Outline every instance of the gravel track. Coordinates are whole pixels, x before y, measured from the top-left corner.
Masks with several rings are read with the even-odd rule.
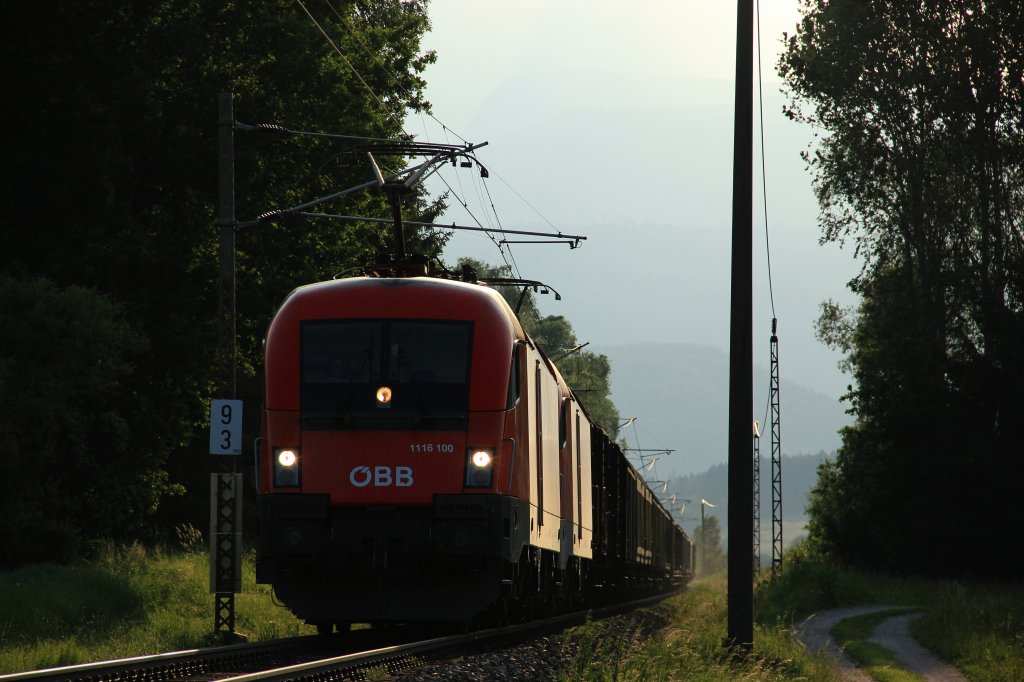
[[[966,678],[953,666],[942,661],[912,638],[908,631],[908,622],[921,614],[905,614],[887,619],[878,626],[869,640],[890,650],[907,670],[919,675],[929,682],[968,682]],[[829,632],[831,628],[844,619],[878,611],[893,609],[898,607],[882,605],[873,605],[829,610],[809,617],[795,628],[797,638],[812,652],[822,652],[835,662],[840,678],[847,682],[871,682],[871,678],[852,662],[835,642]]]
[[[453,661],[427,664],[414,670],[400,672],[386,679],[404,682],[519,680],[555,680],[559,673],[572,670],[580,653],[579,638],[560,633],[538,637],[506,647],[484,651]],[[635,643],[645,640],[666,624],[667,618],[655,607],[602,619],[599,639],[593,643],[594,650],[614,642],[629,650]]]

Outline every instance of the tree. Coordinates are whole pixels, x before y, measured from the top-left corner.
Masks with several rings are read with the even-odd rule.
[[[427,109],[420,75],[435,56],[420,51],[420,39],[429,25],[424,4],[415,0],[348,0],[310,9],[320,29],[298,4],[277,0],[257,4],[195,0],[173,3],[68,3],[57,6],[14,0],[0,9],[5,35],[0,48],[15,98],[7,106],[12,120],[0,176],[0,239],[10,247],[0,252],[0,271],[19,278],[42,274],[62,286],[85,285],[120,307],[133,330],[148,341],[146,353],[119,381],[132,407],[120,413],[128,448],[164,468],[198,494],[195,508],[168,510],[203,525],[209,466],[204,442],[208,400],[216,392],[217,238],[214,215],[217,183],[217,94],[234,92],[236,119],[247,124],[272,123],[295,129],[394,139],[404,135],[400,125],[406,112]],[[247,400],[248,432],[258,423],[260,348],[265,328],[277,304],[297,285],[324,279],[372,259],[388,228],[367,224],[341,224],[297,219],[264,223],[236,234],[240,398]],[[236,135],[236,197],[238,218],[252,218],[270,209],[284,208],[373,178],[352,141],[239,131]],[[373,193],[362,193],[329,204],[331,212],[388,217],[387,201]],[[407,210],[407,217],[429,217],[441,207],[418,196]],[[410,237],[429,255],[438,252],[444,237],[421,233]],[[385,158],[380,162],[394,169],[402,160]]]
[[[1024,419],[1024,98],[1024,8],[1010,0],[918,3],[907,0],[805,0],[796,34],[788,37],[779,66],[795,102],[786,114],[822,131],[815,147],[804,156],[815,175],[815,190],[822,209],[822,242],[852,242],[865,265],[851,284],[862,304],[848,312],[826,304],[818,326],[819,337],[846,353],[844,364],[855,380],[846,397],[857,422],[843,431],[843,446],[835,463],[824,467],[811,503],[811,535],[846,560],[933,572],[1019,573],[1024,566],[1024,546],[1017,540],[994,542],[976,529],[991,524],[1009,539],[1024,520],[1021,510],[1002,506],[1024,474],[1024,462],[1008,455],[1020,439],[1013,431]]]
[[[122,307],[96,291],[76,286],[62,288],[43,278],[17,279],[0,276],[0,317],[4,322],[4,334],[0,342],[0,429],[5,447],[5,476],[0,477],[0,566],[26,560],[74,557],[83,541],[97,535],[122,537],[138,530],[168,487],[159,462],[150,453],[131,450],[125,415],[132,411],[132,398],[120,389],[146,347],[145,340],[126,319]]]
[[[702,526],[698,526],[694,535],[693,544],[697,549],[698,555],[697,568],[700,575],[705,576],[722,571],[726,568],[726,555],[723,547],[720,523],[716,516],[708,515],[705,519]]]

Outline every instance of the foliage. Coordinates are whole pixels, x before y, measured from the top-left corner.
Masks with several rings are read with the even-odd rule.
[[[558,315],[541,316],[533,291],[513,286],[496,285],[495,287],[518,314],[522,326],[541,350],[550,357],[591,418],[603,427],[614,440],[618,435],[620,420],[618,411],[611,399],[611,367],[607,356],[579,349],[579,344],[571,324],[564,316]],[[492,266],[471,258],[460,258],[456,269],[470,267],[482,278],[495,278],[512,277],[509,266]]]
[[[132,370],[118,374],[118,402],[91,395],[78,406],[94,423],[110,416],[119,434],[118,452],[134,452],[140,463],[133,484],[119,489],[148,499],[129,510],[141,518],[163,490],[164,468],[175,482],[188,484],[191,497],[165,507],[168,529],[183,517],[204,525],[208,464],[205,452],[206,405],[211,397],[225,397],[227,378],[218,361],[218,231],[215,226],[218,161],[217,95],[224,90],[234,93],[235,119],[245,124],[274,123],[296,130],[325,131],[382,138],[398,138],[406,111],[424,109],[422,72],[435,55],[421,52],[419,41],[429,25],[424,4],[416,0],[349,0],[309,9],[340,51],[338,55],[300,5],[282,0],[255,4],[206,0],[134,4],[65,3],[54,6],[17,0],[2,4],[0,22],[7,30],[0,48],[14,98],[7,107],[12,126],[0,175],[0,240],[14,247],[0,251],[0,272],[21,278],[42,274],[58,284],[88,286],[119,306],[133,333],[149,343],[142,356],[133,359]],[[260,400],[259,359],[263,332],[276,306],[294,286],[329,277],[371,259],[387,228],[362,223],[342,225],[297,219],[265,222],[237,231],[238,396],[247,402],[247,432],[256,431]],[[237,130],[235,199],[240,220],[291,206],[373,178],[352,141]],[[357,193],[323,206],[331,212],[384,217],[390,215],[384,198],[372,193]],[[411,246],[436,255],[444,236],[410,234]],[[407,217],[430,217],[441,208],[418,196],[406,210]],[[83,467],[105,468],[103,448],[82,447]],[[90,435],[72,427],[60,437],[89,443]],[[405,162],[385,157],[381,162],[389,171]],[[75,500],[70,503],[89,508],[94,501]],[[31,420],[48,419],[42,409]],[[41,376],[55,373],[39,365]]]
[[[1024,588],[1019,583],[1014,585],[986,584],[977,585],[949,582],[941,585],[936,591],[935,605],[910,624],[911,634],[920,642],[947,660],[953,661],[970,679],[982,682],[998,682],[1002,680],[1024,679]]]
[[[1024,591],[1017,581],[1005,584],[912,578],[861,570],[839,564],[811,541],[797,546],[786,554],[782,569],[776,576],[766,572],[758,579],[755,589],[755,621],[766,627],[788,627],[809,615],[830,608],[870,604],[890,604],[922,611],[921,617],[910,622],[910,632],[920,643],[954,665],[974,680],[1000,680],[1021,679],[1024,671]],[[856,629],[858,621],[846,624]],[[863,637],[863,629],[852,634]]]
[[[5,330],[0,345],[0,430],[6,450],[6,475],[0,478],[0,564],[51,558],[69,559],[77,553],[83,539],[97,535],[124,536],[138,530],[145,516],[155,507],[159,495],[168,488],[158,460],[135,448],[125,417],[134,407],[134,397],[121,391],[121,384],[130,378],[147,341],[127,320],[123,307],[94,290],[78,286],[60,287],[48,279],[0,277],[0,316]]]
[[[841,607],[877,603],[925,606],[932,604],[937,592],[937,584],[929,580],[901,578],[881,573],[857,570],[841,564],[821,552],[813,541],[798,543],[785,554],[781,571],[775,574],[764,570],[755,584],[755,620],[766,625],[779,623],[787,626],[817,611]]]
[[[718,518],[709,514],[704,517],[702,524],[698,525],[694,533],[693,543],[697,550],[697,564],[698,574],[702,576],[713,575],[726,569],[726,556],[722,541],[721,526]]]
[[[822,242],[853,243],[865,266],[850,286],[862,299],[854,311],[825,303],[818,327],[819,338],[847,354],[843,365],[855,379],[845,399],[857,421],[842,432],[843,445],[834,464],[825,464],[810,507],[812,537],[844,561],[930,573],[1019,575],[1024,568],[1024,544],[1015,529],[1024,524],[1024,510],[1003,504],[1024,474],[1015,429],[1024,419],[1024,147],[1024,7],[1008,0],[917,3],[906,0],[805,0],[796,34],[788,37],[779,67],[795,101],[787,114],[824,132],[805,157],[815,174],[815,190],[822,209]]]

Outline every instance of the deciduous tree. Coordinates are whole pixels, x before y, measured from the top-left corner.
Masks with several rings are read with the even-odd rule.
[[[991,541],[1024,522],[1021,510],[1002,505],[1024,473],[1022,458],[1010,456],[1020,438],[1014,431],[1024,419],[1024,65],[1024,7],[1010,0],[937,2],[898,0],[804,0],[797,33],[788,37],[779,67],[794,99],[788,115],[818,128],[820,137],[806,155],[822,211],[822,242],[852,243],[863,260],[863,271],[851,283],[862,304],[847,314],[827,305],[819,323],[819,337],[847,353],[844,363],[854,380],[847,397],[857,422],[845,430],[838,461],[824,469],[812,502],[812,533],[846,559],[930,571],[1020,571],[1024,566],[1021,540]],[[995,523],[993,536],[978,535],[977,528]]]
[[[218,383],[217,342],[217,95],[232,91],[238,122],[391,139],[401,137],[405,113],[425,109],[422,73],[434,54],[420,50],[420,39],[429,26],[424,3],[414,0],[345,0],[313,6],[279,0],[257,3],[203,0],[157,3],[41,3],[13,0],[0,8],[0,49],[7,76],[9,130],[0,167],[0,271],[22,279],[43,274],[61,286],[84,285],[120,307],[133,332],[148,342],[144,356],[132,356],[133,370],[120,375],[122,437],[145,467],[136,484],[149,487],[165,469],[199,495],[191,521],[202,526],[210,461],[205,456],[206,406]],[[385,227],[297,220],[265,222],[236,234],[240,398],[246,399],[250,432],[258,420],[260,348],[266,324],[283,297],[297,285],[326,278],[371,259]],[[240,220],[299,203],[373,178],[364,157],[351,153],[358,141],[236,131],[236,212]],[[324,206],[334,213],[389,216],[383,197],[363,192]],[[444,239],[422,234],[410,237],[428,252],[436,253]],[[408,210],[409,217],[437,212],[420,196]],[[90,407],[105,415],[109,407],[98,400]],[[104,452],[91,452],[99,466]],[[381,159],[394,168],[401,160]]]

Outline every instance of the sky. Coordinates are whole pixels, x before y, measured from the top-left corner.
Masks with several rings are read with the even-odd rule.
[[[448,169],[427,184],[433,193],[453,190],[443,222],[586,235],[580,249],[551,245],[512,245],[514,262],[522,276],[551,284],[563,297],[540,296],[541,313],[566,315],[589,350],[608,353],[613,362],[613,386],[630,379],[614,374],[614,346],[648,341],[695,343],[728,350],[735,29],[735,4],[718,0],[612,2],[605,0],[487,2],[480,0],[430,0],[431,29],[422,46],[437,51],[437,60],[424,74],[435,119],[410,116],[405,129],[433,142],[488,142],[477,154],[491,176],[482,182],[476,169]],[[830,298],[849,306],[856,301],[845,285],[860,270],[851,248],[820,244],[812,177],[800,156],[812,139],[812,132],[782,116],[784,98],[775,68],[784,31],[793,32],[799,17],[796,0],[764,0],[760,12],[764,108],[765,178],[772,277],[769,295],[760,152],[754,157],[754,363],[768,366],[772,309],[779,322],[780,375],[836,400],[850,380],[835,367],[840,356],[814,340],[813,328],[820,302]],[[503,256],[486,234],[458,232],[444,251],[449,263],[465,255],[500,264]],[[762,390],[755,388],[755,404],[763,404]]]

